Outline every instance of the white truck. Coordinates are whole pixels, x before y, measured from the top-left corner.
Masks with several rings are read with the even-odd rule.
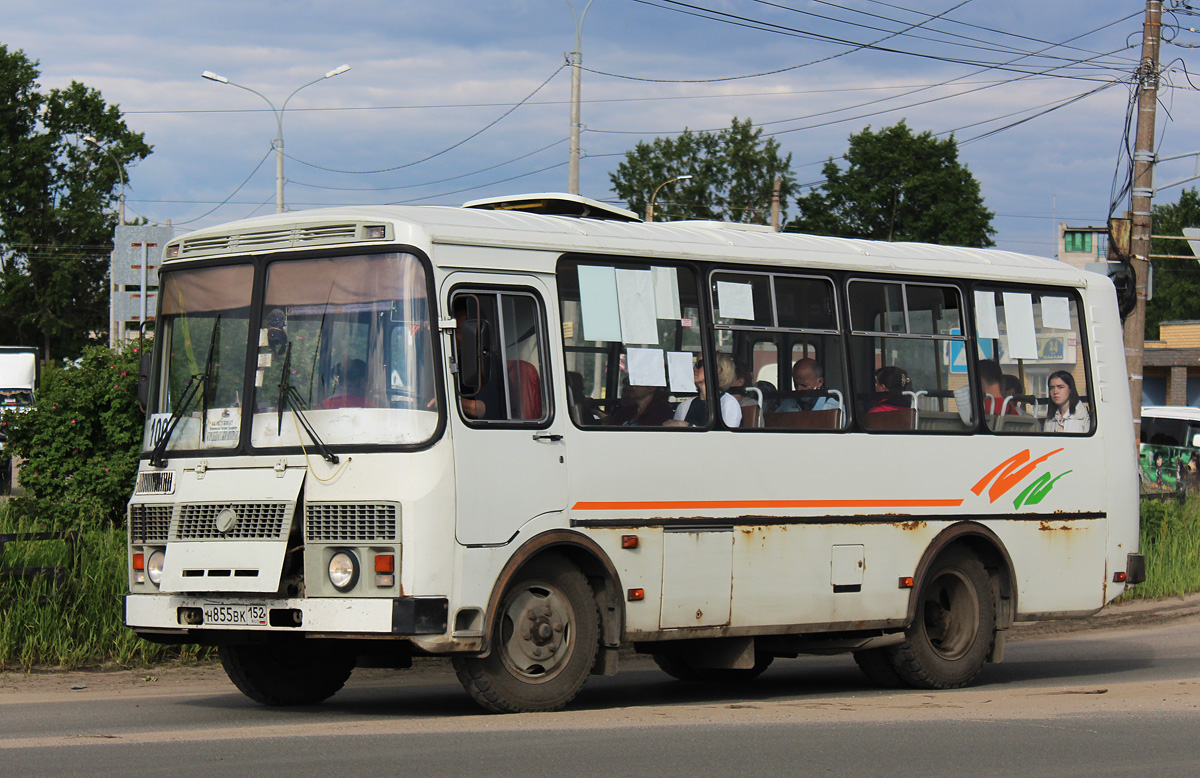
[[[32,406],[38,379],[38,353],[37,348],[13,346],[0,346],[0,412],[12,409],[20,410]],[[15,483],[15,465],[4,450],[6,440],[2,426],[0,428],[0,489],[6,489]]]

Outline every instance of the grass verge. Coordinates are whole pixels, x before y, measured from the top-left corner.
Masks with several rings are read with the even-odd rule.
[[[104,528],[81,531],[77,562],[62,586],[56,586],[48,575],[31,578],[0,577],[0,670],[27,670],[37,667],[76,668],[94,666],[143,667],[169,660],[195,660],[209,655],[207,648],[162,646],[143,641],[124,626],[122,597],[127,590],[126,569],[126,535],[123,529]],[[67,545],[61,541],[7,543],[0,563],[2,567],[58,566],[70,563]],[[56,527],[34,526],[10,519],[6,506],[0,506],[0,533],[56,531]]]
[[[1184,501],[1154,499],[1141,501],[1140,551],[1146,556],[1147,580],[1122,596],[1126,599],[1154,599],[1173,596],[1179,596],[1200,590],[1200,497],[1191,497]]]

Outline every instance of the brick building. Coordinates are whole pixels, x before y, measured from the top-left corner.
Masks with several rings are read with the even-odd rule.
[[[1164,322],[1160,323],[1160,340],[1145,342],[1143,372],[1143,405],[1186,405],[1200,407],[1200,320]]]

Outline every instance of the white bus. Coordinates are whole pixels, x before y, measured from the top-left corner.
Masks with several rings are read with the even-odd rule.
[[[127,625],[149,641],[216,645],[229,678],[249,697],[264,704],[313,704],[337,692],[357,663],[400,668],[419,655],[450,656],[468,693],[496,712],[555,710],[569,704],[590,674],[616,673],[619,647],[630,644],[683,681],[751,679],[777,657],[848,651],[873,683],[929,688],[961,687],[1003,654],[1005,632],[1015,621],[1090,615],[1145,575],[1138,549],[1138,482],[1120,322],[1109,280],[1048,260],[999,251],[813,237],[725,223],[639,223],[635,214],[571,195],[544,195],[447,207],[360,207],[269,216],[198,231],[165,246],[153,364],[145,366],[148,412],[141,464],[129,510]]]

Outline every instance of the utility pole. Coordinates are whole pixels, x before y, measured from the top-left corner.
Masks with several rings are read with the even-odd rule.
[[[775,177],[773,183],[773,191],[771,205],[771,225],[775,232],[780,231],[780,212],[781,208],[780,195],[782,182],[780,177]]]
[[[1161,0],[1147,0],[1144,24],[1141,58],[1137,72],[1139,87],[1138,113],[1132,176],[1132,194],[1131,261],[1136,277],[1136,308],[1124,322],[1124,338],[1135,433],[1140,439],[1140,410],[1142,401],[1144,336],[1151,247],[1151,230],[1156,112],[1159,81],[1159,58],[1162,4]]]
[[[569,63],[571,67],[571,94],[568,193],[579,194],[580,131],[581,127],[580,116],[581,68],[582,60],[581,45],[582,25],[587,12],[594,0],[589,0],[581,13],[577,13],[573,2],[566,0],[575,18],[576,26],[575,48],[569,55]]]

